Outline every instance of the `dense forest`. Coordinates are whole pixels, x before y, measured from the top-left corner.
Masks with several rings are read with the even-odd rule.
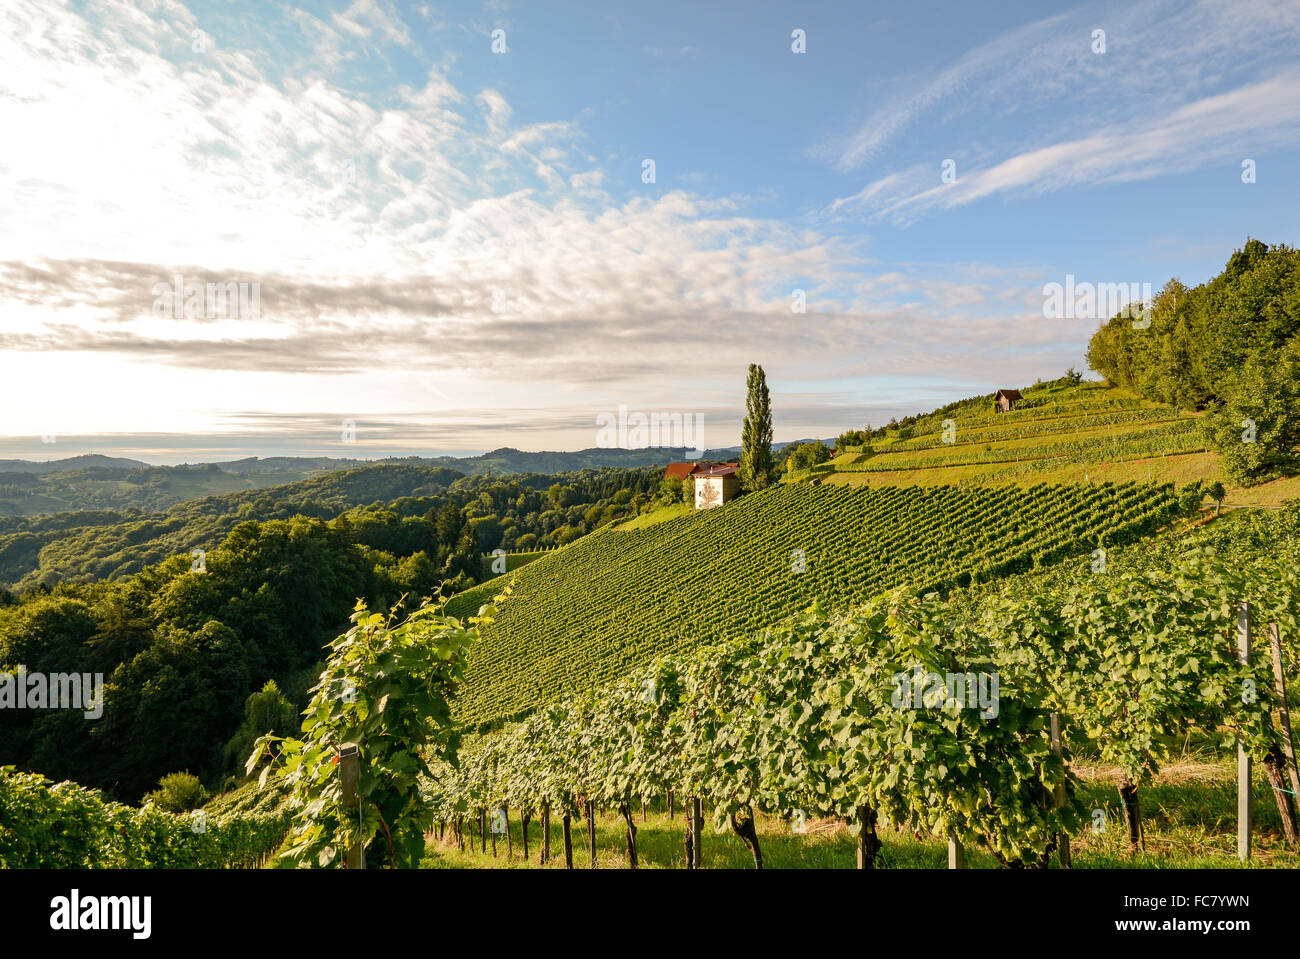
[[[105,789],[122,800],[136,801],[165,774],[189,769],[215,789],[241,772],[244,716],[296,715],[319,672],[323,646],[343,630],[358,599],[376,611],[394,608],[405,594],[413,599],[471,586],[483,576],[482,553],[491,549],[562,545],[607,522],[634,514],[649,505],[661,474],[658,469],[608,469],[556,476],[454,477],[427,467],[376,466],[267,491],[200,500],[161,520],[131,519],[113,524],[114,514],[97,514],[100,526],[60,530],[56,517],[5,537],[71,533],[75,540],[58,540],[60,556],[75,557],[78,546],[103,552],[100,540],[158,549],[148,538],[172,522],[171,542],[193,543],[202,532],[202,557],[192,557],[185,546],[125,577],[37,586],[0,598],[0,670],[104,674],[104,715],[89,722],[77,710],[0,710],[0,762]],[[399,490],[405,495],[350,507],[350,499]]]
[[[1221,274],[1192,289],[1171,278],[1142,315],[1123,312],[1105,323],[1093,337],[1087,354],[1090,365],[1112,382],[1150,399],[1207,412],[1205,429],[1222,461],[1226,477],[1243,484],[1258,482],[1295,470],[1300,431],[1300,251],[1251,239],[1230,258]]]
[[[241,522],[286,519],[299,515],[331,520],[356,506],[382,503],[400,519],[413,520],[452,501],[474,525],[481,549],[531,549],[562,545],[611,518],[638,511],[658,485],[657,468],[589,470],[571,474],[518,474],[504,480],[486,476],[468,477],[443,467],[384,464],[331,473],[267,490],[251,490],[191,500],[161,512],[114,510],[66,512],[42,517],[0,517],[0,583],[19,593],[35,586],[118,578],[175,555],[213,548]],[[552,502],[548,490],[553,484],[569,489]],[[623,490],[628,491],[617,504],[611,500]]]

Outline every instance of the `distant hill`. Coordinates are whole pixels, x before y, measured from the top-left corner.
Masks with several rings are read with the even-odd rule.
[[[213,464],[225,472],[237,475],[252,475],[264,473],[305,473],[343,469],[350,469],[372,464],[374,461],[356,459],[325,457],[249,457],[239,460],[219,462]]]
[[[573,452],[555,451],[528,452],[508,447],[503,447],[475,457],[443,457],[420,461],[452,467],[471,475],[480,475],[490,470],[494,475],[509,473],[549,473],[578,471],[582,469],[609,466],[628,468],[660,465],[687,459],[689,450],[679,447],[649,447],[637,449],[605,448],[591,448]],[[705,450],[702,458],[715,460],[733,458],[739,454],[740,447]],[[774,444],[778,449],[787,444]]]
[[[131,459],[111,457],[95,454],[87,454],[78,456],[41,462],[16,459],[0,460],[0,473],[27,473],[39,475],[56,472],[74,471],[92,467],[123,470],[148,469],[150,464]]]
[[[661,465],[686,458],[687,449],[662,447],[635,449],[593,448],[573,452],[555,451],[531,452],[505,447],[473,457],[395,457],[373,460],[325,457],[251,457],[230,461],[157,467],[130,459],[114,458],[95,454],[42,462],[22,460],[0,460],[0,516],[34,516],[82,510],[165,510],[178,503],[203,497],[275,487],[338,472],[379,465],[450,469],[467,476],[519,474],[551,474],[606,467],[632,468]],[[712,460],[735,459],[740,447],[706,450],[703,458]],[[777,443],[776,450],[793,444]]]

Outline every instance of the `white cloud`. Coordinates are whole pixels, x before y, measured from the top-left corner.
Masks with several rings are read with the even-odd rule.
[[[0,127],[14,148],[1,153],[0,343],[7,369],[0,391],[0,432],[32,432],[44,417],[57,432],[214,428],[231,409],[351,416],[370,410],[407,418],[474,409],[488,417],[530,407],[681,409],[683,389],[711,408],[736,403],[748,362],[765,362],[774,381],[930,372],[1008,380],[1026,355],[1074,357],[1080,332],[1013,317],[971,276],[928,287],[924,270],[873,265],[868,270],[858,243],[832,239],[804,226],[748,215],[748,199],[673,191],[614,198],[601,168],[573,147],[584,136],[578,117],[517,125],[504,94],[456,86],[445,61],[422,80],[368,99],[329,73],[362,43],[399,42],[378,4],[356,3],[333,25],[302,16],[291,21],[331,57],[305,71],[225,46],[191,53],[188,13],[171,5],[162,21],[125,7],[96,10],[96,21],[31,0],[11,0],[0,17]],[[262,283],[260,318],[167,323],[150,316],[153,284],[175,272]],[[809,314],[791,315],[790,292],[797,284],[809,292]],[[18,397],[46,396],[39,411]],[[591,444],[558,434],[553,443]]]
[[[852,197],[834,201],[827,210],[838,213],[864,209],[905,221],[929,210],[957,207],[999,193],[1042,193],[1074,186],[1139,180],[1179,173],[1217,163],[1229,163],[1300,142],[1300,68],[1291,68],[1263,81],[1189,103],[1155,122],[1145,119],[1123,127],[1023,152],[992,166],[961,175],[954,183],[939,183],[936,169],[920,167],[876,180]]]
[[[830,203],[827,213],[873,212],[905,222],[926,211],[961,205],[997,193],[1040,193],[1067,186],[1146,178],[1185,171],[1297,142],[1295,50],[1300,43],[1300,6],[1289,0],[1245,0],[1241,3],[1157,1],[1139,4],[1093,3],[1020,27],[978,46],[912,90],[889,98],[849,135],[820,145],[816,151],[843,172],[876,164],[886,155],[906,158],[907,166],[874,177],[859,191]],[[957,156],[958,178],[954,185],[940,182],[939,158]],[[1092,30],[1106,30],[1106,53],[1092,52]],[[990,116],[999,117],[995,127],[980,121]]]
[[[355,0],[345,11],[333,15],[332,20],[345,31],[361,39],[370,40],[376,36],[386,41],[410,48],[414,46],[409,30],[397,12],[388,5],[382,5],[376,0]]]

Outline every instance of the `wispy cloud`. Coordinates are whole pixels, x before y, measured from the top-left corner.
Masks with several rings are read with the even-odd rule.
[[[817,152],[843,172],[904,158],[906,165],[875,177],[855,193],[832,201],[825,210],[831,214],[866,213],[907,222],[928,211],[963,205],[994,194],[1036,194],[1067,187],[1141,179],[1187,171],[1300,143],[1294,51],[1300,43],[1300,6],[1281,0],[1250,0],[1234,5],[1203,0],[1193,3],[1089,4],[1010,31],[977,47],[911,91],[890,98],[847,136],[821,144]],[[942,182],[940,159],[956,157],[957,181]],[[1094,52],[1093,30],[1104,30],[1105,53]],[[995,129],[982,122],[994,114],[1000,119]]]
[[[999,193],[1043,193],[1075,186],[1141,180],[1185,172],[1213,164],[1236,163],[1248,154],[1257,155],[1300,142],[1300,68],[1290,68],[1269,79],[1190,103],[1153,122],[1145,119],[1103,133],[1062,142],[1020,153],[989,167],[966,172],[951,183],[938,183],[936,167],[917,167],[876,180],[851,197],[837,199],[827,209],[832,214],[865,210],[904,221],[931,210],[956,207]]]

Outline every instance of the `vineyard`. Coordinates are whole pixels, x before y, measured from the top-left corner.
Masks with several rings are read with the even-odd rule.
[[[1052,442],[1002,442],[995,448],[992,443],[969,442],[918,447],[904,453],[886,452],[837,467],[840,472],[885,472],[959,465],[995,464],[1017,462],[1049,465],[1052,459],[1068,458],[1073,462],[1097,462],[1206,451],[1205,441],[1193,419],[1127,431],[1117,438],[1104,431],[1096,431],[1071,439]]]
[[[1256,596],[1256,623],[1277,623],[1293,663],[1300,615],[1300,578],[1293,563],[1261,554],[1251,563],[1195,549],[1169,569],[1096,574],[1081,583],[1028,595],[991,593],[976,602],[894,593],[841,617],[813,608],[777,629],[642,666],[601,691],[562,698],[469,749],[456,770],[444,766],[427,786],[427,799],[454,843],[484,842],[489,814],[498,823],[515,811],[526,837],[529,820],[540,819],[548,855],[551,815],[564,819],[564,858],[572,864],[570,821],[579,814],[591,824],[596,806],[615,808],[626,823],[627,864],[637,865],[635,806],[649,796],[696,801],[711,812],[714,828],[740,837],[761,869],[764,857],[754,825],[758,812],[803,822],[819,816],[849,821],[857,838],[859,865],[871,867],[881,847],[876,825],[883,820],[986,851],[1001,865],[1043,866],[1070,836],[1097,825],[1095,811],[1083,807],[1071,758],[1083,750],[1121,769],[1122,828],[1134,850],[1143,842],[1140,791],[1193,731],[1230,749],[1235,738],[1263,765],[1288,847],[1297,848],[1297,819],[1273,708],[1278,705],[1267,655],[1250,666],[1237,661],[1238,597]]]
[[[53,783],[38,774],[21,772],[10,766],[0,767],[0,828],[0,868],[120,869],[125,868],[258,868],[270,858],[290,829],[287,811],[266,811],[260,796],[253,795],[249,810],[174,814],[149,807],[137,808],[106,800],[100,793],[71,782]]]
[[[1174,407],[1146,402],[1121,390],[1092,383],[1071,386],[1057,382],[1027,388],[1018,407],[1006,413],[991,412],[991,397],[974,398],[922,417],[904,428],[892,429],[866,447],[848,447],[829,463],[788,477],[788,481],[824,480],[848,484],[876,482],[988,484],[1041,477],[1044,472],[1071,466],[1081,472],[1091,465],[1147,461],[1154,481],[1168,478],[1164,467],[1170,457],[1205,457],[1207,445],[1200,418],[1182,413]],[[1209,462],[1200,466],[1207,477],[1214,472]]]
[[[560,695],[610,682],[659,655],[676,653],[760,629],[818,601],[833,609],[844,609],[901,586],[919,595],[992,580],[1151,533],[1181,508],[1169,486],[1099,484],[1032,488],[867,488],[786,485],[742,497],[724,509],[689,514],[648,528],[595,533],[508,576],[515,591],[472,651],[458,713],[462,722],[483,727],[518,717]],[[500,587],[493,581],[457,596],[448,607],[451,615],[470,615]]]

